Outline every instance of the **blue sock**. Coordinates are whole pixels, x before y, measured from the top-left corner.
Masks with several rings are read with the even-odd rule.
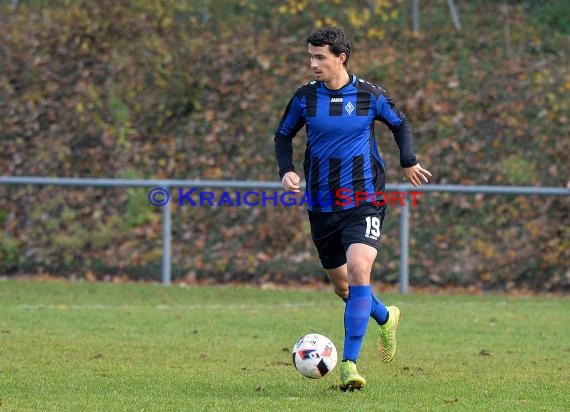
[[[371,290],[371,310],[370,315],[380,326],[386,323],[389,317],[389,313],[385,305],[376,297]],[[346,304],[349,298],[341,298]]]
[[[365,286],[349,286],[349,294],[344,316],[345,333],[343,353],[343,360],[349,360],[356,362],[359,356],[363,341],[364,336],[366,332],[370,313],[372,297],[370,284]]]
[[[371,297],[372,299],[370,316],[380,325],[385,324],[388,319],[388,311],[385,305],[375,296],[373,292],[371,292]]]

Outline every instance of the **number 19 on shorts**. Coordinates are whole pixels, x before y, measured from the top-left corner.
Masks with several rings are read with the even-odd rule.
[[[377,240],[380,237],[381,233],[381,222],[379,218],[375,216],[367,216],[366,219],[366,228],[365,237],[373,240]]]

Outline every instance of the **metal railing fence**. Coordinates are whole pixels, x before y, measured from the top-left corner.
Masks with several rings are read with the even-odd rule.
[[[207,180],[149,179],[73,178],[42,177],[28,176],[0,176],[0,185],[42,185],[92,187],[121,187],[134,188],[139,187],[162,188],[169,192],[171,188],[214,189],[282,190],[281,182],[223,180]],[[549,196],[570,196],[570,190],[565,188],[549,187],[505,186],[473,185],[475,186],[430,184],[416,188],[409,184],[386,184],[386,192],[444,192],[460,194],[526,195]],[[400,205],[401,210],[399,226],[400,246],[399,275],[399,291],[404,294],[409,293],[409,206],[407,201]],[[171,206],[162,206],[162,271],[161,280],[164,285],[169,285],[171,281]]]

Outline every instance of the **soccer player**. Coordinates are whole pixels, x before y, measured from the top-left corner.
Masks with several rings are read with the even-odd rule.
[[[307,139],[304,164],[311,235],[321,262],[334,287],[335,293],[345,301],[344,325],[345,331],[342,361],[340,367],[340,389],[344,391],[362,388],[367,382],[358,372],[356,367],[370,316],[378,323],[377,351],[382,362],[391,362],[396,353],[396,331],[400,318],[400,310],[395,306],[386,307],[374,294],[370,285],[371,270],[379,249],[386,204],[376,192],[383,192],[385,185],[384,165],[376,143],[374,124],[376,120],[383,122],[392,133],[400,150],[400,163],[406,179],[416,187],[427,181],[431,173],[419,165],[413,150],[411,130],[405,116],[394,104],[382,88],[348,72],[347,67],[351,52],[351,41],[341,27],[324,27],[314,32],[307,38],[310,67],[315,79],[297,89],[287,105],[274,137],[276,155],[283,187],[288,191],[300,192],[300,180],[293,163],[292,139],[302,127],[306,128]]]

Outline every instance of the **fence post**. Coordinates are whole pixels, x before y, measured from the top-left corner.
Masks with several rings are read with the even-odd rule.
[[[163,240],[162,249],[162,283],[166,286],[170,285],[171,279],[171,208],[169,202],[162,207],[162,236]],[[164,184],[163,188],[167,191],[169,191],[169,186]]]
[[[419,4],[419,0],[413,0],[412,3],[412,31],[415,33],[419,33],[420,27],[420,17]]]
[[[407,294],[409,290],[408,253],[409,255],[409,207],[407,202],[405,202],[400,208],[401,215],[400,216],[400,266],[400,293]]]

